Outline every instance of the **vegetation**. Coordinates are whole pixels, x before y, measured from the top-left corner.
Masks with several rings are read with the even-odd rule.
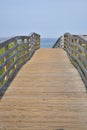
[[[5,48],[1,48],[0,51],[0,56],[1,56],[6,52]],[[0,58],[0,65],[4,64],[4,61],[6,61],[6,57],[2,58]],[[14,45],[13,41],[12,43],[10,43],[7,47],[8,50],[12,48]],[[3,69],[0,69],[0,78],[1,76],[5,71],[5,67],[7,66],[4,66]],[[5,79],[4,77],[0,82],[0,86],[4,83]],[[12,58],[9,62],[8,66],[13,63],[13,59]],[[12,52],[8,54],[7,57],[9,57],[14,53]]]
[[[14,58],[11,58],[7,64],[2,68],[4,69],[0,69],[0,78],[1,76],[6,70],[5,68],[8,67],[10,67],[14,61],[15,58],[16,60],[16,58],[21,56],[25,53],[27,53],[27,50],[24,50],[25,47],[22,43],[21,45],[21,41],[22,40],[18,41],[18,44],[21,46],[19,46],[15,49],[7,54],[7,56],[3,58],[0,58],[0,65],[4,64],[4,63],[7,59],[11,57],[12,55],[13,57]],[[12,42],[11,43],[10,42],[6,48],[1,48],[0,51],[0,56],[2,56],[5,52],[6,54],[6,51],[10,50],[16,45],[14,44],[16,43]],[[18,62],[17,64],[21,64],[23,62],[24,58],[21,58]],[[0,86],[4,83],[5,79],[5,76],[0,82]],[[14,65],[11,70],[10,69],[9,74],[11,74],[14,70],[14,68],[15,70]],[[14,55],[17,49],[17,51],[19,51],[17,55],[15,56],[13,56]]]

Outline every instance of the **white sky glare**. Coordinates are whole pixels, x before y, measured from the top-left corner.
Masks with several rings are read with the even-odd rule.
[[[43,37],[57,37],[61,35],[66,32],[69,32],[75,34],[87,34],[87,0],[0,0],[0,37],[4,37],[18,35],[29,35],[29,33],[34,32],[38,33]]]

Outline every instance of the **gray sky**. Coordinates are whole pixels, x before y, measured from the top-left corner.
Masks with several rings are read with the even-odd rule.
[[[68,32],[76,34],[87,34],[87,0],[0,0],[0,37],[5,37],[17,35],[29,35],[29,33],[34,32],[38,33],[43,37],[57,37],[61,35],[66,32]]]

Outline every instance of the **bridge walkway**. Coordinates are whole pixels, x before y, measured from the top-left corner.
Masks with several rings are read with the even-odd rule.
[[[58,49],[41,49],[37,50],[29,62],[26,63],[19,72],[2,98],[0,102],[0,130],[87,130],[87,96],[85,87],[83,82],[77,71],[68,58],[66,52],[62,49],[56,48]]]

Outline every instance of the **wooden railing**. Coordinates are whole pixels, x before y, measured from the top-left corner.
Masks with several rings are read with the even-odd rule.
[[[62,36],[58,38],[56,42],[53,46],[53,48],[62,48],[63,40],[63,36]]]
[[[36,34],[37,33],[33,33],[29,36],[17,36],[9,39],[0,43],[0,95],[4,95],[3,94],[6,90],[12,80],[17,73],[18,71],[23,65],[25,63],[29,60],[35,51],[35,50],[40,48],[40,35]]]
[[[78,70],[85,84],[87,90],[87,41],[80,36],[78,35],[72,35],[68,33],[65,33],[64,35],[60,37],[54,45],[53,48],[61,47],[61,48],[65,49],[70,59],[75,66]],[[61,41],[63,42],[60,42]]]

